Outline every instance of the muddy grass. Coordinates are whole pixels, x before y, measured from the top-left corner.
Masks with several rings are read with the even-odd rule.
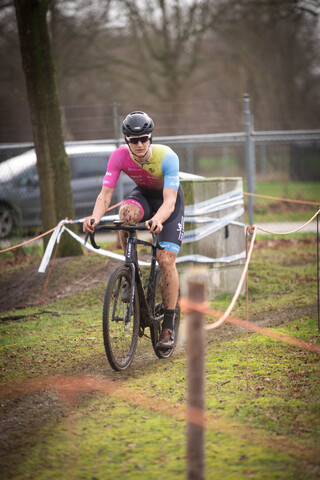
[[[60,367],[55,371],[55,361],[49,362],[42,359],[34,371],[24,372],[22,379],[16,383],[6,381],[7,375],[6,368],[2,372],[1,402],[0,469],[4,478],[32,478],[18,473],[20,466],[25,463],[30,452],[42,442],[46,442],[48,427],[63,424],[63,420],[82,405],[97,397],[93,389],[83,387],[80,375],[87,375],[116,382],[120,381],[139,382],[141,378],[150,376],[155,369],[165,370],[172,360],[162,363],[155,358],[147,338],[140,348],[139,355],[129,371],[123,373],[121,377],[110,369],[103,352],[95,347],[96,342],[92,340],[92,350],[86,346],[83,357],[65,359],[65,367]],[[39,325],[39,315],[48,309],[47,316],[52,318],[53,310],[59,317],[62,311],[80,304],[86,291],[93,309],[101,310],[104,285],[111,273],[120,262],[92,255],[84,258],[72,258],[56,259],[49,276],[37,273],[39,259],[14,258],[4,260],[1,265],[0,286],[1,296],[0,301],[1,323],[9,327],[3,330],[10,332],[12,325],[24,332],[25,322],[33,322],[38,313],[37,325]],[[264,327],[285,326],[298,319],[316,317],[317,306],[314,300],[309,303],[293,304],[289,297],[281,305],[257,306],[250,312],[250,321]],[[243,336],[243,329],[226,324],[208,335],[208,344],[222,344]],[[287,242],[283,241],[276,244],[281,261],[288,266],[289,256],[284,253],[290,249],[300,251],[316,244],[313,238],[300,241],[293,239]],[[19,346],[9,350],[10,364],[14,362],[16,357],[18,363],[17,372],[23,370],[23,361],[27,369],[31,369],[32,363],[20,353]],[[275,249],[274,239],[259,243],[258,252]],[[176,364],[184,361],[185,351],[182,343],[175,354]],[[61,388],[61,375],[66,376],[65,383],[73,386],[68,395],[68,389]],[[94,336],[101,336],[101,327],[93,324]],[[298,255],[291,255],[290,262],[299,264]],[[227,300],[221,299],[216,307],[221,310]],[[238,305],[238,314],[242,314],[243,306]],[[39,378],[39,382],[29,383],[32,378]],[[300,262],[305,262],[307,255],[306,251]],[[311,454],[312,459],[303,461],[314,463],[314,458]],[[315,468],[315,475],[320,472],[317,466],[310,469]],[[99,297],[95,305],[95,294]],[[304,478],[303,473],[296,478]],[[266,261],[268,254],[261,261]],[[241,476],[234,478],[246,478]]]
[[[110,274],[120,263],[120,261],[114,260],[107,260],[92,256],[89,261],[84,262],[79,258],[75,257],[61,258],[57,258],[54,262],[52,268],[48,267],[47,272],[43,273],[38,273],[39,263],[39,259],[35,260],[31,265],[22,265],[18,272],[14,270],[7,275],[2,274],[0,278],[0,287],[1,291],[0,306],[0,311],[8,311],[14,309],[20,309],[29,306],[33,306],[40,305],[43,299],[47,303],[58,301],[68,296],[75,295],[107,281]],[[3,269],[9,266],[4,264]]]

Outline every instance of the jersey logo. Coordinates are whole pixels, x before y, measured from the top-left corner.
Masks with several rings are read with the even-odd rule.
[[[179,233],[178,237],[179,241],[182,241],[184,236],[184,218],[182,215],[181,219],[181,223],[178,223],[178,226],[177,230]]]

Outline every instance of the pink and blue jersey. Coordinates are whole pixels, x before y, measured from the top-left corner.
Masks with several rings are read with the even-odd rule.
[[[170,188],[178,190],[179,186],[179,159],[176,153],[168,146],[156,144],[151,146],[151,156],[147,163],[141,165],[131,157],[128,147],[125,145],[119,148],[112,153],[109,160],[106,174],[103,182],[103,186],[114,189],[121,171],[125,172],[141,189],[161,191],[165,188]]]

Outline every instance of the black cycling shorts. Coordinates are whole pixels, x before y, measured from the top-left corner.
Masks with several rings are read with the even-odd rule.
[[[170,216],[163,224],[163,229],[159,235],[159,243],[166,250],[168,250],[178,254],[184,235],[184,196],[181,186],[179,187],[174,211]],[[125,199],[122,205],[128,203],[132,203],[138,206],[141,210],[143,215],[141,221],[142,222],[147,220],[153,217],[163,203],[163,197],[162,192],[157,195],[156,196],[155,191],[150,192],[145,190],[140,187],[136,187]]]

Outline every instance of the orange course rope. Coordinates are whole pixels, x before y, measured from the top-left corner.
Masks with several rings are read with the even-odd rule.
[[[234,317],[230,317],[230,314],[240,294],[245,278],[247,278],[248,269],[252,254],[254,244],[256,236],[257,228],[266,231],[260,227],[252,225],[248,227],[248,233],[252,235],[250,245],[245,264],[238,286],[229,306],[224,313],[208,308],[209,302],[206,301],[199,303],[192,302],[184,297],[180,298],[179,303],[184,312],[197,311],[214,317],[221,316],[217,321],[212,324],[205,325],[205,330],[210,330],[219,327],[224,321],[255,332],[260,333],[269,337],[304,348],[313,352],[320,353],[320,346],[312,344],[281,334],[260,327],[249,322],[246,313],[246,321],[241,320]],[[312,221],[320,212],[320,208],[311,219],[302,226],[297,229],[286,233],[292,233],[301,229]],[[269,232],[267,233],[282,234],[278,232]]]
[[[58,226],[58,225],[53,228],[42,234],[34,238],[28,240],[20,244],[6,248],[7,249],[0,250],[0,253],[3,253],[8,251],[13,250],[20,247],[32,242],[41,238],[54,231]]]
[[[7,249],[0,250],[0,253],[2,253],[13,250],[20,247],[37,240],[47,235],[57,229],[59,225],[56,225],[56,226],[49,230],[31,239],[25,241],[17,245],[6,248]],[[113,205],[106,210],[106,212],[107,212],[119,206],[122,202],[116,203],[118,204]],[[64,220],[66,220],[70,223],[74,223],[76,222],[67,218]],[[79,220],[79,222],[83,222],[86,218],[89,218],[89,216],[87,217],[83,217],[83,218]]]
[[[249,252],[248,252],[245,264],[238,286],[229,306],[221,318],[214,323],[203,327],[207,330],[210,330],[219,327],[228,317],[233,309],[236,302],[241,292],[243,285],[245,279],[247,274],[249,265],[251,258],[255,240],[257,231],[257,227],[258,228],[265,231],[260,227],[254,225],[248,227],[249,234],[252,234],[252,238],[250,244]],[[205,310],[205,303],[195,304],[191,302],[185,298],[181,298],[179,302],[181,307],[187,311],[190,311],[190,309],[208,313],[209,310]],[[301,227],[289,233],[292,233],[299,230],[310,223],[319,213],[320,208],[317,213],[307,222]],[[270,232],[268,233],[282,234],[278,232]]]
[[[255,226],[250,227],[250,232],[253,231],[253,234],[249,250],[245,264],[238,286],[229,306],[225,312],[219,320],[212,324],[205,326],[205,329],[210,330],[216,328],[222,324],[226,320],[230,314],[240,294],[248,269],[251,258],[257,230]]]
[[[228,315],[227,317],[225,312],[219,321],[218,321],[213,324],[208,324],[203,327],[207,330],[210,330],[222,324],[222,319],[229,323],[256,333],[262,334],[275,340],[277,340],[297,346],[315,353],[320,353],[320,345],[314,344],[291,337],[287,335],[264,328],[250,322]],[[180,300],[181,307],[185,313],[192,311],[197,311],[206,314],[206,315],[216,317],[221,315],[223,313],[211,308],[206,308],[207,302],[198,303],[192,302],[183,297]]]
[[[291,234],[297,232],[302,229],[309,224],[319,215],[320,211],[320,208],[314,215],[311,219],[301,226],[296,229],[286,232],[274,232],[267,229],[262,228],[262,227],[257,226],[255,227],[261,231],[271,234],[278,235],[286,235]]]
[[[243,194],[247,196],[262,198],[273,200],[275,200],[292,203],[303,204],[308,205],[319,206],[319,202],[308,201],[302,200],[298,200],[285,198],[279,197],[275,197],[259,194],[257,194],[245,192]]]
[[[163,397],[155,397],[142,390],[135,389],[116,379],[109,379],[91,375],[81,376],[70,376],[57,375],[49,377],[36,377],[20,380],[4,385],[0,393],[0,398],[13,397],[45,391],[57,392],[64,403],[69,406],[79,406],[79,392],[98,392],[123,401],[143,410],[164,415],[175,420],[184,421],[188,415],[190,421],[213,431],[222,433],[260,447],[264,447],[291,455],[295,458],[318,465],[319,461],[319,452],[316,446],[309,445],[304,446],[277,432],[272,432],[239,423],[208,411],[205,412],[205,418],[201,418],[195,409],[187,412],[187,407],[180,403],[175,403]],[[193,412],[197,415],[191,416]]]

